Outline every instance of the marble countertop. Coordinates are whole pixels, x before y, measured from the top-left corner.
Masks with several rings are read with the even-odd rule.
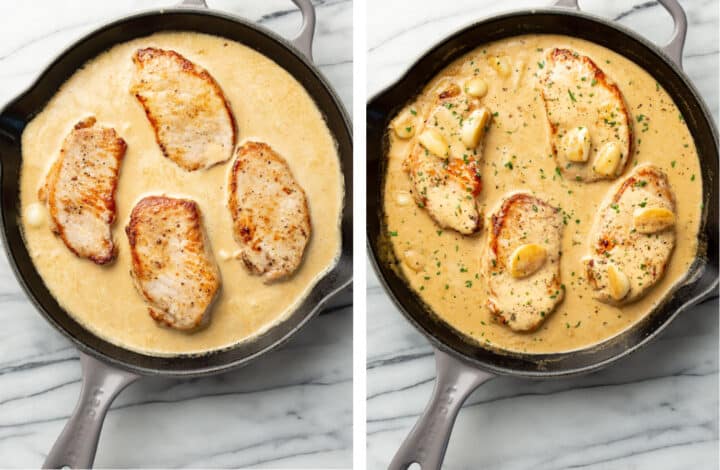
[[[350,467],[352,460],[352,313],[347,304],[317,318],[283,348],[241,370],[215,377],[191,380],[144,379],[132,385],[120,395],[107,416],[95,463],[97,467],[280,467],[305,468]],[[39,467],[75,405],[80,389],[80,369],[77,351],[36,312],[14,278],[4,253],[0,254],[0,323],[5,325],[0,333],[0,467]],[[78,38],[109,21],[131,13],[176,4],[174,0],[96,2],[97,1],[44,1],[0,3],[0,17],[5,18],[0,34],[0,103],[5,103],[27,87],[49,61]],[[314,52],[316,62],[352,112],[352,4],[348,1],[317,1],[318,21]],[[300,25],[300,14],[288,0],[258,1],[208,0],[211,7],[251,19],[288,38]]]
[[[520,470],[581,469],[718,469],[718,302],[715,298],[681,315],[655,342],[617,365],[590,376],[548,381],[532,381],[505,377],[492,379],[472,394],[458,417],[446,456],[444,469]],[[432,390],[436,370],[431,349],[425,338],[406,322],[385,294],[368,263],[368,274],[367,468],[384,469],[426,405]],[[507,9],[546,6],[549,1],[527,0],[500,2],[489,0],[461,0],[450,2],[406,0],[383,3],[383,15],[368,13],[368,92],[371,96],[396,79],[424,51],[450,33],[475,20]],[[684,57],[685,68],[718,121],[718,3],[714,0],[681,1],[687,12],[690,26]],[[666,41],[672,30],[670,18],[656,2],[583,0],[582,7],[605,17],[613,18],[655,41]]]

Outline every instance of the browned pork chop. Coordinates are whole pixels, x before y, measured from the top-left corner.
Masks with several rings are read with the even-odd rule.
[[[597,299],[610,304],[621,305],[636,300],[645,294],[663,275],[675,244],[675,221],[676,217],[675,198],[666,176],[659,168],[651,165],[642,165],[634,169],[630,174],[603,203],[599,211],[590,235],[591,254],[584,259],[587,277]]]
[[[131,91],[142,105],[155,133],[156,139],[164,155],[186,170],[191,171],[207,168],[227,160],[232,156],[236,137],[236,123],[229,105],[220,87],[210,74],[175,51],[152,48],[138,49],[133,56],[136,72]]]
[[[98,264],[107,264],[115,258],[116,250],[112,237],[111,228],[116,216],[115,196],[120,166],[126,150],[126,143],[113,129],[97,125],[94,116],[77,123],[64,141],[59,156],[52,166],[39,193],[39,199],[47,204],[52,222],[52,230],[59,235],[67,247],[78,256],[89,259]]]
[[[304,192],[293,176],[285,160],[267,144],[258,142],[247,142],[239,148],[230,176],[228,205],[233,221],[234,237],[241,247],[240,257],[252,273],[262,276],[268,282],[287,277],[298,269],[311,233],[311,225],[307,200]]]
[[[559,210],[542,200],[527,193],[519,192],[506,197],[491,217],[491,225],[483,263],[483,275],[487,284],[489,310],[514,331],[531,331],[537,329],[563,298],[564,291],[561,285],[560,268],[561,244],[563,221]]]
[[[404,167],[410,178],[415,199],[418,205],[425,209],[438,226],[455,230],[462,234],[472,234],[481,229],[482,219],[476,199],[481,190],[482,140],[491,115],[487,108],[481,107],[479,98],[469,95],[454,78],[449,78],[437,87],[409,155],[404,162]]]
[[[133,209],[126,229],[132,257],[132,275],[139,293],[150,304],[149,311],[152,318],[167,326],[181,330],[192,330],[207,322],[209,310],[221,286],[221,277],[213,257],[202,223],[200,209],[194,201],[163,196],[149,196],[140,200]]]
[[[623,96],[619,89],[590,58],[571,50],[555,48],[549,52],[545,73],[541,80],[543,97],[548,121],[550,125],[552,150],[558,167],[565,177],[574,181],[593,181],[601,179],[614,179],[624,172],[632,150],[632,136],[631,121]]]

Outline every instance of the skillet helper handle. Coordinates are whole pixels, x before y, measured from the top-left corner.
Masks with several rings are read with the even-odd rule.
[[[56,469],[65,467],[76,468],[92,468],[104,419],[108,409],[117,394],[140,377],[136,374],[112,367],[81,352],[80,359],[83,375],[80,396],[76,407],[46,459],[42,467]]]
[[[687,17],[683,8],[677,0],[658,0],[673,18],[674,28],[673,34],[669,42],[662,47],[663,52],[681,69],[683,68],[682,61],[682,57],[688,28]]]
[[[302,16],[302,23],[299,31],[295,38],[290,40],[291,44],[298,50],[311,62],[313,62],[312,51],[313,40],[315,31],[316,17],[316,12],[311,0],[292,0],[295,5],[300,9]],[[179,5],[180,7],[199,8],[209,9],[206,0],[182,0]]]
[[[206,2],[206,0],[182,0],[178,6],[184,7],[195,8],[203,8],[207,9],[209,8]]]
[[[435,349],[437,376],[435,386],[429,403],[389,465],[388,470],[406,470],[414,463],[418,464],[422,470],[440,470],[455,420],[460,409],[468,396],[481,384],[493,377],[493,375],[477,369],[457,359],[442,351]]]
[[[687,19],[684,9],[677,0],[657,0],[668,12],[672,17],[674,25],[674,30],[671,38],[669,42],[660,48],[681,70],[683,68],[682,63],[682,56],[688,28]],[[570,8],[580,11],[578,0],[556,0],[553,6],[560,7]]]
[[[294,47],[298,49],[310,62],[313,62],[312,52],[312,48],[315,30],[316,18],[315,8],[310,0],[292,0],[298,7],[302,14],[302,22],[299,33],[291,41]]]

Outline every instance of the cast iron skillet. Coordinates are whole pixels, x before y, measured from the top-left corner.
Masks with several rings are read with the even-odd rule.
[[[463,402],[472,391],[495,374],[537,378],[547,378],[587,373],[612,364],[652,340],[681,312],[718,290],[718,146],[716,129],[696,90],[681,69],[681,59],[687,26],[685,14],[676,0],[659,0],[673,17],[675,28],[671,41],[661,49],[629,30],[598,17],[580,12],[576,0],[559,0],[555,8],[516,12],[493,17],[467,27],[445,39],[420,58],[396,83],[371,99],[367,106],[367,233],[370,256],[378,276],[392,300],[409,321],[429,339],[435,350],[437,379],[430,403],[390,464],[390,469],[404,469],[417,462],[423,470],[440,468],[454,421]],[[702,164],[703,197],[704,207],[700,229],[700,249],[686,280],[641,322],[622,334],[597,346],[576,352],[537,355],[503,354],[487,349],[465,339],[433,314],[392,267],[395,262],[388,253],[382,206],[385,160],[388,144],[386,132],[390,119],[419,93],[430,80],[453,60],[482,44],[507,37],[534,33],[562,34],[586,39],[620,53],[645,69],[667,90],[681,111],[693,135]]]
[[[193,377],[218,373],[244,365],[283,343],[313,317],[328,300],[350,285],[352,276],[352,139],[349,120],[340,101],[312,63],[311,50],[315,24],[315,12],[310,0],[293,0],[302,12],[303,22],[298,37],[288,41],[243,19],[207,10],[204,0],[185,0],[181,8],[158,10],[130,16],[111,23],[84,37],[58,57],[26,92],[8,104],[0,114],[0,146],[1,178],[0,198],[3,241],[16,276],[30,299],[51,324],[70,339],[80,350],[83,380],[80,399],[71,417],[45,462],[44,467],[58,468],[64,466],[86,468],[92,466],[104,416],[114,397],[125,387],[143,375]],[[161,31],[171,30],[196,31],[220,36],[243,43],[272,59],[294,76],[312,96],[323,115],[337,143],[344,176],[345,195],[342,217],[342,253],[335,267],[317,283],[309,295],[287,319],[257,338],[229,349],[204,355],[163,358],[148,356],[120,348],[88,332],[60,307],[45,286],[26,249],[19,224],[19,175],[21,160],[21,135],[25,126],[45,105],[64,81],[86,62],[116,44]]]

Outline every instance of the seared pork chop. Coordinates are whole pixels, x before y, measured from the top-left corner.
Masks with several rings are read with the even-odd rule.
[[[434,92],[434,99],[430,104],[409,155],[403,165],[410,178],[416,203],[427,211],[430,216],[440,227],[453,229],[462,234],[473,234],[481,228],[482,218],[476,200],[482,188],[480,175],[482,150],[481,142],[491,117],[487,108],[481,107],[479,98],[468,93],[467,86],[464,90],[455,79],[448,78],[439,85]]]
[[[220,87],[208,72],[174,51],[154,48],[138,49],[133,56],[136,72],[131,91],[142,105],[155,133],[156,139],[164,155],[186,170],[191,171],[207,168],[227,160],[232,156],[236,135],[236,123],[229,105]]]
[[[67,247],[78,256],[89,259],[98,264],[107,264],[115,258],[116,250],[112,237],[111,228],[116,215],[115,198],[119,169],[126,150],[126,143],[113,129],[97,125],[94,116],[77,123],[64,141],[59,156],[52,166],[43,185],[39,191],[39,199],[47,204],[52,222],[52,230],[59,235]]]
[[[239,148],[230,176],[228,205],[233,221],[234,237],[241,247],[240,256],[249,271],[262,276],[267,283],[289,276],[298,269],[311,232],[311,223],[305,193],[293,176],[285,160],[267,144],[258,142],[247,142]]]
[[[631,173],[604,202],[599,211],[590,235],[591,255],[584,259],[587,277],[597,299],[610,304],[621,305],[637,300],[663,276],[675,242],[675,198],[665,174],[658,168],[651,165],[642,165],[634,169]]]
[[[488,241],[483,262],[483,275],[488,287],[488,309],[514,331],[531,331],[537,329],[563,298],[565,292],[561,286],[560,267],[561,243],[563,221],[559,210],[542,200],[527,193],[519,192],[506,197],[491,217]]]
[[[192,330],[207,322],[209,309],[221,287],[221,278],[203,228],[200,209],[194,201],[163,196],[149,196],[140,200],[133,209],[126,229],[132,257],[132,275],[139,293],[150,304],[149,313],[153,319],[167,326],[181,330]]]
[[[551,145],[558,167],[565,177],[574,181],[593,181],[601,179],[613,179],[621,175],[630,159],[632,143],[631,120],[621,92],[618,88],[589,57],[567,49],[556,49],[550,51],[547,60],[546,72],[541,80],[542,95],[551,132]]]

